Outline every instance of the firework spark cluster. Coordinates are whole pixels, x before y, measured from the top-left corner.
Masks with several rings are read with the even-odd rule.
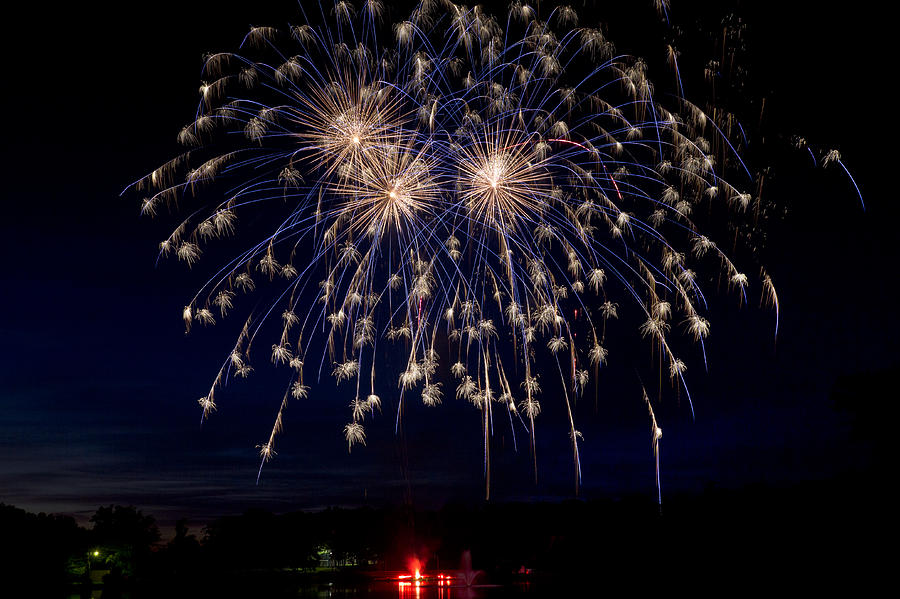
[[[742,163],[737,119],[725,112],[702,108],[681,97],[676,51],[670,47],[672,69],[665,84],[677,93],[657,92],[644,60],[618,55],[602,29],[583,26],[573,9],[512,3],[507,13],[497,15],[444,0],[422,0],[404,20],[392,21],[383,1],[341,2],[320,4],[303,16],[305,23],[284,29],[256,26],[245,37],[238,52],[212,54],[206,58],[197,117],[179,133],[188,150],[132,185],[144,195],[143,212],[151,215],[176,205],[187,216],[161,244],[161,253],[193,266],[215,239],[237,235],[240,222],[270,223],[264,235],[240,236],[225,247],[244,246],[205,283],[182,311],[187,329],[224,319],[243,294],[264,294],[258,308],[247,316],[201,404],[204,418],[216,410],[216,397],[231,378],[249,376],[253,364],[269,360],[291,379],[270,437],[259,447],[263,463],[272,457],[284,410],[293,399],[304,399],[328,378],[354,389],[344,433],[349,447],[366,442],[365,423],[388,405],[398,427],[408,401],[435,406],[448,399],[472,403],[482,421],[486,472],[490,468],[491,432],[496,418],[534,439],[543,401],[560,401],[567,416],[576,485],[581,476],[575,404],[616,350],[608,346],[607,329],[614,325],[643,338],[662,374],[690,403],[683,352],[703,368],[709,324],[703,285],[727,287],[744,303],[752,290],[777,309],[777,296],[769,275],[748,276],[718,243],[734,251],[751,244],[762,219],[758,182]],[[386,353],[406,363],[394,379],[375,378]],[[655,455],[662,432],[645,391]],[[655,3],[664,16],[669,2]]]

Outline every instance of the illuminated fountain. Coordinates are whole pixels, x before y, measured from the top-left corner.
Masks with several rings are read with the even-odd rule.
[[[440,587],[438,588],[485,586],[474,584],[479,576],[485,573],[481,570],[473,570],[472,566],[471,551],[465,550],[462,554],[460,562],[460,569],[452,574],[438,573],[424,573],[424,563],[417,558],[412,558],[408,563],[407,573],[397,575],[396,579],[401,590],[414,588],[417,592],[422,587]]]
[[[462,555],[461,560],[459,576],[465,586],[472,586],[476,578],[480,575],[484,573],[482,570],[472,570],[471,552],[469,550],[465,550]]]

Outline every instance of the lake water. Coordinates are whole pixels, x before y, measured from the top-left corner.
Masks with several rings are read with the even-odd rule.
[[[519,597],[533,599],[540,599],[558,596],[556,587],[523,583],[508,585],[475,585],[468,587],[463,585],[450,583],[401,583],[397,581],[374,581],[366,584],[350,585],[328,584],[306,585],[298,586],[295,593],[290,595],[299,599],[349,599],[353,598],[380,599],[507,599]],[[268,593],[262,590],[257,596],[251,593],[245,599],[268,599]],[[102,590],[95,587],[90,595],[91,599],[102,599]],[[130,599],[134,594],[125,591],[120,599]],[[67,599],[81,599],[79,594],[70,594]],[[285,596],[279,592],[278,597]]]
[[[474,585],[469,587],[457,584],[446,584],[430,583],[420,584],[389,581],[381,581],[363,585],[351,587],[330,586],[326,585],[316,588],[299,589],[298,597],[305,599],[348,599],[358,597],[364,597],[370,599],[480,599],[503,599],[517,597],[529,597],[535,599],[552,596],[546,593],[547,587],[540,591],[536,585],[524,583],[512,585]]]

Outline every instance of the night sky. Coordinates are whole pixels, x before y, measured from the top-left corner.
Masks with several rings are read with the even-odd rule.
[[[182,515],[200,521],[253,506],[280,510],[404,502],[432,508],[450,500],[479,501],[483,495],[480,413],[448,396],[440,409],[411,408],[403,436],[394,436],[390,409],[367,428],[368,446],[348,452],[341,433],[349,402],[327,376],[306,402],[289,407],[277,454],[256,485],[257,445],[266,439],[284,387],[264,374],[232,386],[219,399],[219,412],[201,427],[197,399],[206,392],[233,335],[227,326],[185,333],[180,313],[201,278],[173,260],[156,264],[157,244],[173,221],[139,217],[139,196],[118,196],[124,187],[179,151],[175,136],[193,118],[203,52],[236,49],[248,25],[298,22],[290,2],[231,4],[162,1],[117,13],[89,4],[31,5],[4,32],[3,132],[0,303],[0,501],[33,511],[63,512],[86,518],[101,504],[134,504],[167,524]],[[755,2],[740,9],[749,21],[755,84],[769,96],[775,128],[840,150],[866,197],[864,214],[847,178],[788,159],[777,166],[772,192],[791,205],[789,214],[773,228],[765,262],[778,287],[783,316],[777,347],[772,338],[773,315],[723,293],[713,297],[709,375],[696,360],[689,376],[697,417],[669,391],[660,410],[662,494],[765,483],[778,486],[840,477],[870,467],[872,444],[852,431],[852,414],[836,408],[828,397],[838,377],[897,368],[898,311],[893,303],[897,260],[895,154],[890,149],[895,102],[888,88],[895,71],[885,26],[868,0],[847,5],[853,13],[822,13],[822,3]],[[585,497],[656,496],[647,418],[631,363],[616,363],[614,354],[595,410],[592,389],[579,409]],[[538,421],[539,485],[532,480],[526,435],[519,433],[517,454],[507,427],[497,426],[492,496],[498,500],[566,498],[574,495],[567,428],[552,410]],[[628,51],[629,29],[610,28],[611,39]],[[684,58],[683,69],[702,69],[705,60]]]

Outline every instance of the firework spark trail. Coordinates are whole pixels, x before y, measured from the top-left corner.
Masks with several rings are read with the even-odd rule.
[[[261,466],[271,458],[287,404],[311,393],[303,374],[309,358],[319,384],[329,363],[337,383],[356,380],[350,420],[343,430],[349,448],[366,440],[363,422],[381,410],[383,393],[376,392],[377,342],[394,344],[407,361],[393,391],[397,400],[395,426],[399,432],[404,402],[418,388],[425,406],[440,405],[447,374],[438,370],[444,338],[457,399],[471,402],[482,414],[486,494],[490,491],[490,449],[494,404],[507,411],[514,440],[516,421],[528,433],[537,476],[534,421],[541,412],[538,362],[549,351],[558,368],[572,446],[576,491],[582,481],[575,404],[592,377],[580,364],[592,364],[595,379],[608,358],[607,323],[619,317],[619,302],[644,315],[634,328],[668,368],[672,386],[684,390],[693,414],[679,338],[696,344],[706,365],[707,301],[699,280],[712,270],[746,303],[750,281],[716,242],[745,230],[751,246],[763,202],[728,182],[732,174],[752,188],[754,179],[735,147],[748,144],[744,129],[731,114],[715,109],[725,126],[682,97],[682,73],[674,46],[667,47],[674,76],[673,107],[660,103],[643,60],[617,54],[600,29],[580,26],[574,10],[563,6],[551,9],[545,22],[531,6],[513,1],[503,27],[494,15],[444,0],[422,0],[405,20],[388,24],[386,7],[378,0],[367,0],[359,10],[343,0],[304,14],[306,23],[286,30],[254,27],[241,42],[241,53],[215,53],[206,59],[196,118],[178,136],[190,149],[128,187],[146,195],[141,212],[153,216],[162,205],[199,203],[160,246],[160,257],[171,253],[191,267],[201,259],[204,244],[235,234],[241,214],[270,221],[273,229],[215,272],[183,311],[185,326],[215,324],[214,309],[224,318],[240,292],[271,294],[247,320],[201,404],[204,419],[216,410],[215,394],[234,375],[250,375],[250,345],[281,315],[281,334],[271,346],[271,362],[292,372],[269,439],[260,448]],[[761,270],[762,302],[779,309],[772,277]],[[578,343],[570,314],[578,313],[589,331]],[[668,0],[654,2],[661,18],[669,20]],[[850,176],[836,151],[823,160],[838,165]],[[658,436],[653,439],[659,485]],[[655,436],[660,429],[648,401]],[[368,368],[369,393],[361,386]]]
[[[660,465],[659,462],[659,443],[662,436],[662,430],[659,426],[650,400],[645,388],[642,386],[643,399],[647,407],[650,420],[651,442],[655,465],[655,475],[658,494],[658,501],[661,505]]]

